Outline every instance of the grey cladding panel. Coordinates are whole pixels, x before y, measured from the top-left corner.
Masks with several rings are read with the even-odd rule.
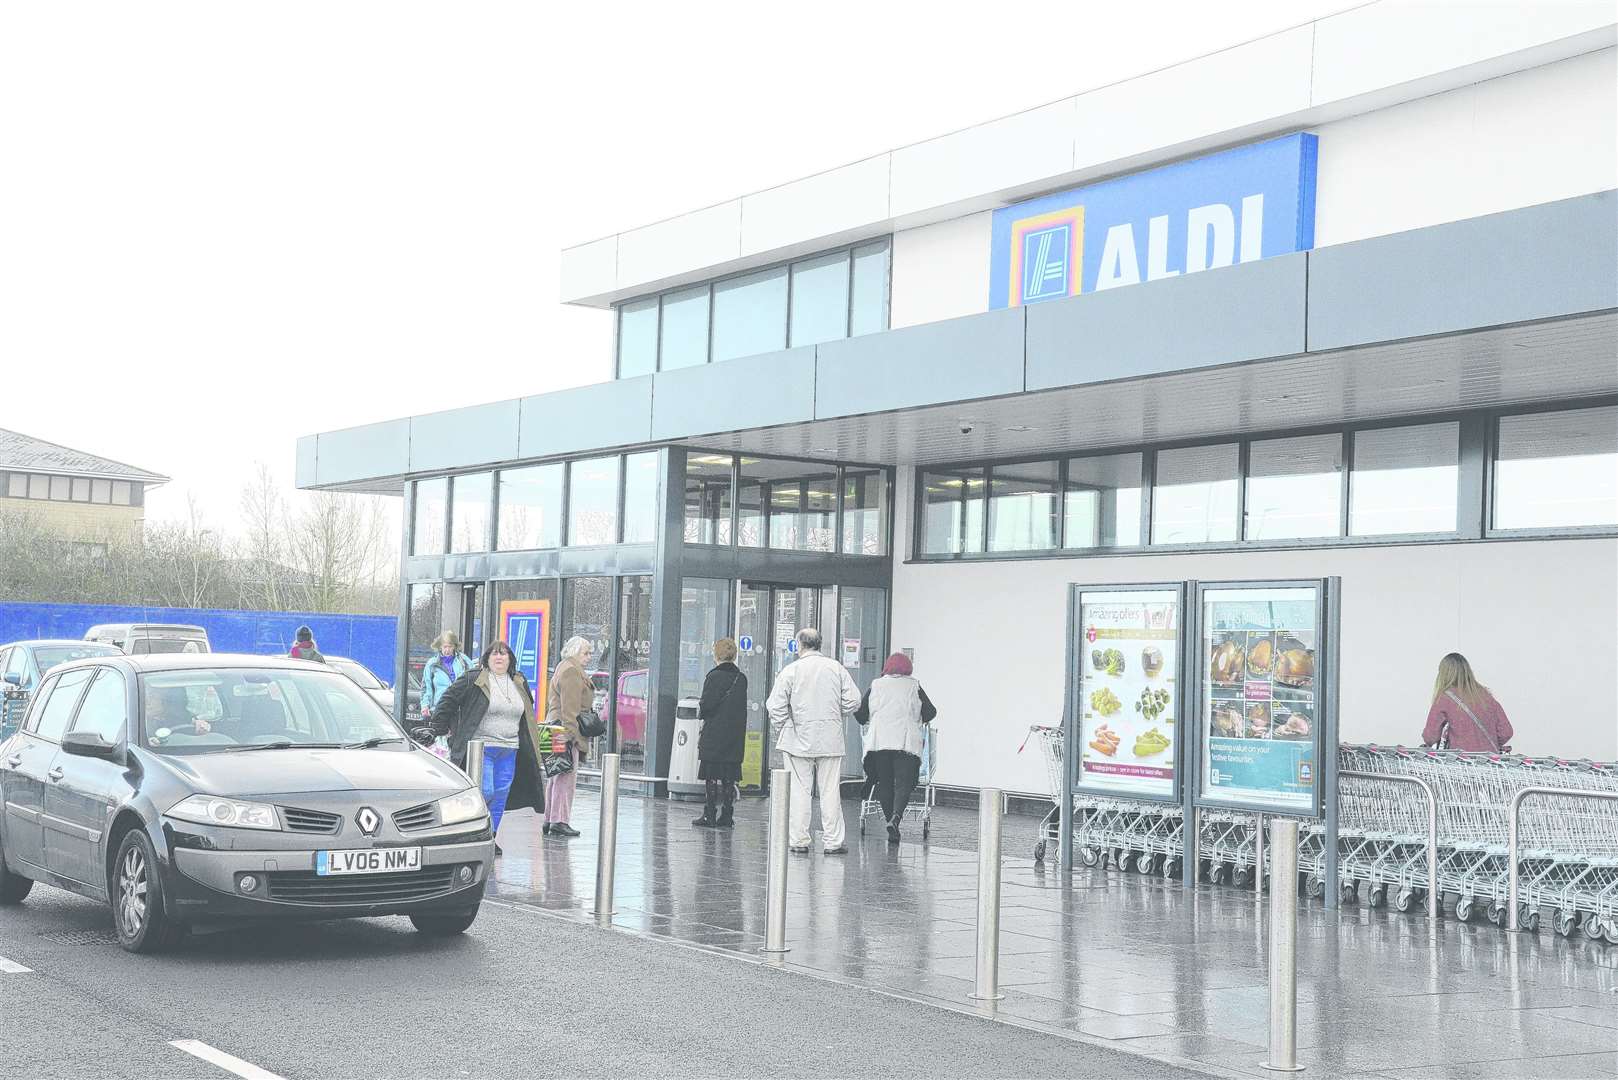
[[[1023,390],[1023,309],[1013,308],[817,345],[816,418],[853,415],[1012,394]]]
[[[677,439],[710,433],[809,421],[814,418],[815,382],[815,350],[811,346],[661,373],[654,377],[652,439]]]
[[[310,487],[317,483],[318,440],[320,436],[304,436],[298,438],[296,445],[295,472],[295,486],[302,488]]]
[[[499,462],[517,457],[519,404],[516,398],[489,404],[411,417],[410,467],[412,472],[440,470]]]
[[[653,376],[642,376],[569,389],[522,399],[518,458],[555,456],[650,441]]]
[[[374,424],[324,433],[317,437],[316,479],[320,486],[404,474],[409,470],[410,424],[409,419],[397,419]]]
[[[1604,310],[1618,306],[1618,192],[1610,191],[1317,250],[1310,254],[1308,349],[1316,351]]]
[[[1110,381],[1302,353],[1305,346],[1306,255],[1295,254],[1027,306],[1027,389],[1034,390]]]

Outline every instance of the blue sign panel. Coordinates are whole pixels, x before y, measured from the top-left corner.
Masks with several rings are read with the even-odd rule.
[[[516,658],[518,670],[522,672],[532,685],[538,683],[539,648],[542,626],[541,616],[537,613],[507,615],[508,642]]]
[[[751,654],[753,647],[753,639],[749,636],[744,635],[738,639],[738,647],[741,653],[746,654]]]
[[[1017,306],[1307,250],[1313,246],[1317,138],[1301,133],[1023,202],[993,212],[989,308]]]

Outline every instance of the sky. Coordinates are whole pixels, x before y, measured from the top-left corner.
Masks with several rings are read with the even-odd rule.
[[[295,438],[320,431],[588,383],[610,378],[610,314],[558,303],[560,249],[1231,46],[1356,4],[1354,0],[1086,3],[601,3],[231,0],[0,3],[0,425],[171,476],[148,497],[149,519],[180,518],[192,497],[210,526],[233,533],[239,492],[261,462],[291,491]]]

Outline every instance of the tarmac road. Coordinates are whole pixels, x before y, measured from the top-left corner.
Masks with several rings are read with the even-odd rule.
[[[237,930],[189,937],[172,955],[132,956],[116,947],[103,906],[38,885],[26,903],[0,912],[0,1074],[8,1077],[221,1078],[233,1073],[171,1045],[189,1039],[236,1058],[235,1075],[292,1080],[484,1077],[1115,1077],[1196,1075],[1137,1057],[872,992],[488,902],[465,937],[434,941],[416,934],[405,919],[382,919]]]

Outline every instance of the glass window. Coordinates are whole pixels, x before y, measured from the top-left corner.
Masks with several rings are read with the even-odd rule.
[[[989,489],[989,530],[988,551],[997,552],[1048,550],[1057,547],[1059,493],[1059,468],[1055,461],[996,466],[991,471]]]
[[[649,543],[655,541],[660,509],[657,498],[659,453],[655,451],[629,455],[624,460],[625,477],[624,516],[622,543]]]
[[[923,554],[950,554],[977,553],[983,551],[983,534],[985,491],[985,471],[980,468],[923,473]]]
[[[115,480],[112,484],[112,504],[117,505],[132,505],[132,485],[128,482]]]
[[[73,731],[93,733],[108,743],[118,743],[123,737],[127,715],[126,685],[123,676],[114,669],[102,668],[83,701],[73,726]]]
[[[492,508],[493,474],[486,473],[453,477],[452,502],[451,553],[483,552],[491,549],[490,539]]]
[[[603,718],[611,720],[607,693],[611,663],[611,648],[613,640],[612,577],[581,577],[563,581],[563,612],[558,642],[559,647],[573,636],[583,637],[592,644],[592,658],[587,666],[596,690],[594,706]],[[552,661],[553,667],[560,659],[559,649]]]
[[[9,497],[20,498],[26,498],[28,493],[28,474],[10,473],[8,477],[7,493]]]
[[[831,552],[835,542],[836,472],[834,467],[802,462],[769,460],[757,460],[746,465],[745,484],[760,489],[768,517],[767,546],[774,549]]]
[[[519,668],[536,688],[542,682],[541,667],[547,678],[558,657],[557,622],[560,582],[553,578],[519,580],[500,580],[492,583],[496,624],[488,638],[505,640],[517,656]],[[542,619],[535,615],[532,605],[517,610],[513,615],[515,621],[509,626],[501,612],[502,605],[524,601],[548,601],[549,616]]]
[[[558,548],[562,545],[562,527],[561,514],[564,464],[551,464],[501,471],[499,475],[499,503],[498,526],[500,550],[522,550]]]
[[[889,318],[889,240],[883,240],[853,248],[853,259],[850,324],[850,333],[855,336],[887,329]]]
[[[870,470],[849,468],[845,470],[843,490],[843,552],[849,554],[879,556],[887,554],[888,510],[888,472],[882,469]]]
[[[614,743],[622,757],[623,771],[645,775],[647,737],[651,729],[650,718],[653,703],[649,699],[649,675],[652,659],[652,628],[651,615],[653,579],[648,575],[622,578],[617,638],[617,674],[612,710],[616,734]]]
[[[425,665],[435,654],[431,644],[442,631],[442,600],[443,588],[440,583],[414,584],[409,587],[409,604],[407,634],[407,686],[418,702],[423,681],[422,674]]]
[[[652,373],[656,370],[658,339],[658,298],[652,298],[621,305],[618,310],[618,377],[625,378]]]
[[[1072,549],[1137,546],[1141,543],[1142,490],[1141,481],[1143,457],[1138,453],[1069,459],[1067,466],[1067,483],[1064,499],[1065,547]]]
[[[777,268],[716,283],[714,287],[712,360],[716,362],[728,359],[784,349],[787,321],[787,272],[785,268]]]
[[[764,547],[766,542],[765,509],[768,487],[760,471],[766,463],[759,458],[739,457],[739,485],[737,489],[738,545],[746,547]]]
[[[49,498],[50,477],[40,474],[30,474],[29,480],[28,498],[36,500],[45,500]]]
[[[1505,417],[1499,421],[1497,460],[1495,464],[1493,526],[1497,529],[1534,529],[1618,525],[1618,406],[1572,411]]]
[[[411,553],[415,555],[441,555],[446,551],[445,536],[448,490],[448,478],[416,481]]]
[[[1363,536],[1454,532],[1457,528],[1459,423],[1447,423],[1357,431],[1353,436],[1354,455],[1350,481],[1350,535]]]
[[[1236,443],[1159,451],[1156,458],[1156,479],[1153,495],[1152,544],[1183,544],[1229,542],[1237,540],[1237,499],[1239,463],[1239,449]]]
[[[709,316],[709,288],[705,285],[666,294],[662,299],[660,329],[660,369],[666,371],[702,364],[708,360]]]
[[[106,480],[92,480],[91,491],[91,502],[105,504],[111,503],[111,482]]]
[[[729,582],[715,579],[686,578],[682,583],[682,601],[679,680],[679,697],[696,698],[700,696],[707,672],[714,666],[713,645],[718,639],[729,635]]]
[[[1320,435],[1257,441],[1250,444],[1248,477],[1246,487],[1246,540],[1265,540],[1331,537],[1340,536],[1343,437],[1339,432]]]
[[[612,544],[617,542],[619,457],[613,456],[575,461],[569,464],[568,517],[567,544],[571,546]]]
[[[45,703],[38,720],[34,722],[33,729],[34,733],[53,742],[58,741],[66,730],[82,691],[90,676],[95,673],[96,668],[83,668],[67,672],[59,678]]]
[[[847,250],[793,264],[792,269],[790,345],[796,347],[848,337],[850,256]]]
[[[71,478],[63,476],[51,476],[50,481],[49,498],[54,501],[70,501]]]
[[[78,502],[88,502],[90,498],[90,480],[86,478],[73,478],[71,486],[71,500]]]
[[[687,454],[684,493],[684,538],[687,543],[728,545],[731,541],[731,506],[732,456],[727,454],[709,454],[693,451]]]

